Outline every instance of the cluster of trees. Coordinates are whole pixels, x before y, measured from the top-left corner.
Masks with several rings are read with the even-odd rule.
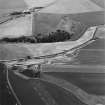
[[[49,33],[49,35],[38,34],[37,36],[23,36],[16,38],[4,38],[0,40],[0,42],[4,42],[19,43],[19,42],[26,43],[26,42],[33,43],[47,43],[56,42],[69,40],[73,34],[69,34],[68,32],[61,30],[56,30],[56,32],[53,32]]]
[[[69,34],[69,33],[63,30],[56,30],[56,32],[52,32],[48,34],[50,35],[45,35],[43,38],[43,35],[39,34],[38,35],[36,38],[38,43],[44,42],[43,43],[49,42],[47,43],[53,42],[57,42],[69,40],[73,34]]]

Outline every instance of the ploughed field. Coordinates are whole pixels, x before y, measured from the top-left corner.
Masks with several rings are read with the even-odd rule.
[[[14,91],[22,104],[23,105],[87,105],[91,104],[93,105],[97,103],[98,102],[100,103],[101,102],[97,100],[101,100],[100,96],[101,97],[105,97],[105,68],[104,66],[105,62],[104,57],[105,49],[104,44],[105,40],[104,39],[100,39],[80,50],[79,54],[74,60],[71,64],[71,62],[67,62],[63,64],[59,64],[48,65],[44,65],[43,68],[43,73],[42,71],[41,76],[39,79],[29,78],[30,77],[22,74],[22,75],[10,70],[9,73],[9,77],[11,84],[13,87]],[[105,101],[102,101],[104,105],[105,103],[104,104]]]
[[[68,62],[60,67],[61,66],[56,65],[54,66],[54,70],[52,70],[53,68],[53,66],[49,67],[51,66],[42,67],[44,68],[44,72],[46,72],[48,74],[53,75],[51,76],[62,78],[67,80],[76,85],[80,87],[89,93],[94,94],[101,95],[105,95],[105,43],[104,45],[105,40],[103,39],[99,40],[98,40],[82,49],[81,49],[79,54],[74,60],[71,65],[71,62]],[[50,72],[47,72],[48,71]]]

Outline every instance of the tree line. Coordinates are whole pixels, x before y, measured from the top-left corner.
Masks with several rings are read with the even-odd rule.
[[[42,35],[44,34],[40,33],[36,36],[32,35],[34,36],[23,36],[15,38],[8,38],[6,37],[1,39],[0,42],[5,42],[10,43],[8,42],[15,43],[20,43],[18,42],[25,43],[46,43],[57,42],[69,40],[73,35],[74,34],[71,34],[63,30],[57,30],[54,32],[52,32],[47,35]]]

